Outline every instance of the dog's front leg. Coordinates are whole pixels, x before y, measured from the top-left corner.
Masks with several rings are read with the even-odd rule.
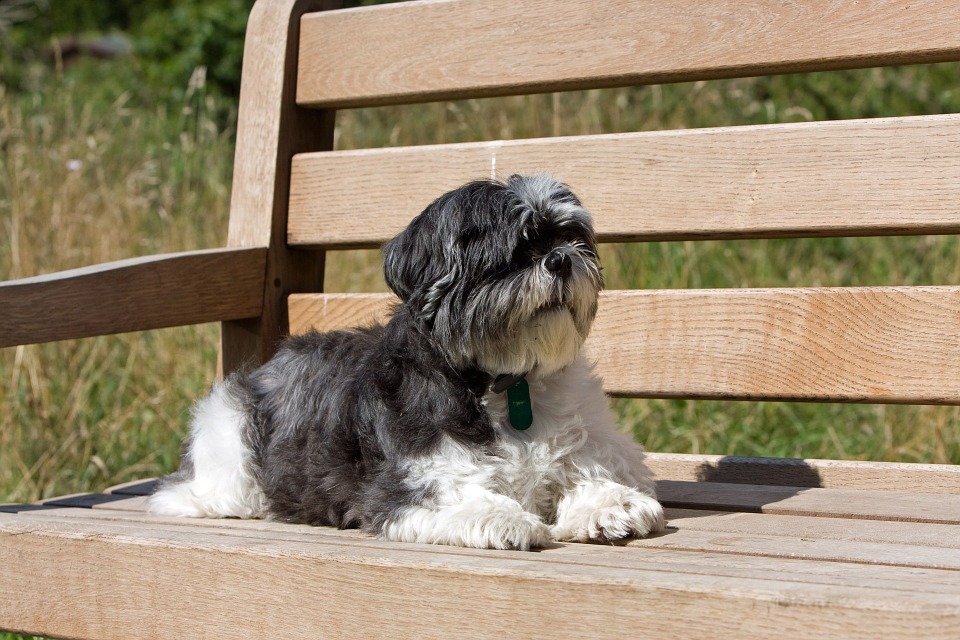
[[[538,516],[524,510],[516,500],[493,492],[476,483],[444,488],[424,504],[406,507],[385,523],[380,535],[388,540],[463,546],[467,547],[524,550],[545,546],[550,540],[549,529]]]

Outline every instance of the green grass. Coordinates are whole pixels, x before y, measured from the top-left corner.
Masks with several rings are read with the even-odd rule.
[[[121,61],[104,66],[85,65],[64,73],[37,72],[31,92],[14,94],[0,86],[0,265],[0,278],[10,279],[137,255],[221,245],[225,239],[232,165],[233,105],[194,86],[182,104],[154,103],[142,97],[136,74]],[[201,326],[1,350],[0,363],[0,501],[28,501],[59,494],[88,490],[173,470],[191,402],[210,384],[216,356],[217,327]],[[350,148],[576,134],[960,111],[956,64],[817,74],[346,111],[338,117],[337,146]],[[665,451],[945,462],[960,462],[959,414],[953,408],[618,400],[614,402],[624,424],[652,449]],[[727,287],[805,285],[946,284],[960,281],[960,254],[952,237],[653,243],[605,246],[602,255],[611,287]],[[377,252],[337,252],[329,257],[328,290],[383,290]]]

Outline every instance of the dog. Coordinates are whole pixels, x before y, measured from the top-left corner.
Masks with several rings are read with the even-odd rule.
[[[439,197],[383,248],[385,279],[400,300],[386,324],[329,333],[314,332],[286,338],[271,361],[252,371],[231,375],[196,405],[180,470],[163,480],[148,504],[152,513],[180,516],[257,518],[359,529],[388,540],[528,551],[555,541],[606,542],[646,535],[664,529],[664,518],[641,447],[617,431],[600,381],[581,349],[594,320],[603,283],[591,217],[568,187],[548,175],[513,176],[505,181],[477,180]]]

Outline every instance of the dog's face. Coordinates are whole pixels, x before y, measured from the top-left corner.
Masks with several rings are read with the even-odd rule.
[[[452,365],[462,368],[478,368],[495,376],[503,374],[550,374],[573,362],[589,332],[596,310],[602,281],[591,220],[574,193],[548,175],[514,176],[505,182],[475,181],[439,197],[384,248],[385,280],[424,329],[431,334]]]

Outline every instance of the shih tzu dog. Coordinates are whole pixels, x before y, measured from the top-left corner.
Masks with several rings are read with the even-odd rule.
[[[640,447],[617,431],[599,380],[581,350],[595,315],[602,281],[590,216],[570,189],[547,175],[514,176],[504,181],[474,181],[440,197],[384,247],[385,277],[400,301],[386,325],[289,337],[270,361],[254,371],[230,376],[197,405],[180,471],[166,478],[149,502],[152,513],[183,516],[259,518],[361,529],[388,540],[524,550],[557,541],[611,541],[661,531],[665,519]]]

